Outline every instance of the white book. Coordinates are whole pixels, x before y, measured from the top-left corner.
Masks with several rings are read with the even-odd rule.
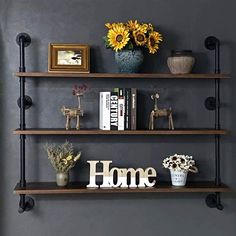
[[[110,92],[100,92],[99,95],[99,129],[104,130],[110,130]]]
[[[123,130],[126,128],[124,127],[125,121],[125,104],[124,93],[123,95],[124,90],[123,89],[119,89],[118,100],[118,130]]]

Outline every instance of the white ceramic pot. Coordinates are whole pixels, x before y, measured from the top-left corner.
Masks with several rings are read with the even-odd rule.
[[[175,186],[185,186],[187,178],[187,176],[188,172],[186,171],[180,171],[170,170],[172,185]]]
[[[168,57],[167,63],[170,70],[172,74],[187,74],[191,72],[195,61],[196,60],[192,57],[188,56],[179,56],[177,57]]]
[[[195,58],[194,58],[191,50],[172,50],[171,52],[171,56],[167,58],[167,63],[171,73],[174,74],[186,74],[191,73],[193,67],[195,62]]]

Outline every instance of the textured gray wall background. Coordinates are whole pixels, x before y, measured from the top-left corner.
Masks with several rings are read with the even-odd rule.
[[[221,212],[214,209],[207,208],[204,202],[206,194],[160,194],[64,196],[41,196],[35,198],[36,205],[33,211],[19,215],[17,211],[19,198],[12,193],[19,176],[19,137],[13,135],[11,131],[19,126],[19,115],[16,101],[19,95],[18,79],[13,77],[13,72],[18,70],[18,47],[15,42],[16,35],[22,31],[31,34],[32,44],[26,50],[27,71],[47,71],[47,46],[49,42],[86,43],[92,46],[91,55],[91,68],[93,72],[117,72],[113,58],[114,52],[104,49],[102,37],[107,33],[103,23],[137,19],[144,22],[152,22],[163,34],[165,40],[156,56],[147,56],[143,72],[167,72],[166,59],[171,48],[192,49],[196,54],[197,61],[194,72],[213,72],[212,55],[205,49],[203,43],[206,36],[214,35],[222,40],[222,72],[235,75],[235,53],[236,33],[234,29],[236,3],[232,0],[224,1],[217,0],[179,1],[170,0],[124,1],[89,0],[53,1],[43,0],[39,1],[33,0],[0,0],[0,19],[1,29],[0,33],[1,113],[1,121],[0,202],[0,236],[83,235],[89,236],[96,235],[102,236],[111,235],[161,235],[165,236],[180,235],[198,235],[231,236],[235,235],[236,206],[234,194],[223,194],[222,199],[225,209]],[[161,106],[172,106],[175,113],[175,127],[212,127],[214,114],[205,109],[203,104],[206,97],[213,94],[213,81],[199,81],[123,80],[101,79],[96,80],[82,79],[43,79],[27,79],[26,91],[33,99],[34,105],[27,113],[27,127],[63,127],[64,120],[59,111],[60,106],[75,104],[75,100],[71,94],[71,89],[74,84],[87,83],[90,88],[83,101],[87,117],[82,121],[83,128],[98,127],[98,114],[97,101],[98,91],[116,87],[138,87],[140,96],[139,104],[141,109],[139,126],[144,129],[147,125],[147,117],[152,105],[148,95],[157,88],[161,94]],[[27,137],[27,179],[31,181],[53,181],[55,174],[42,148],[45,142],[63,143],[66,138],[75,144],[77,150],[83,150],[83,158],[73,171],[72,179],[88,181],[88,167],[85,160],[92,159],[112,159],[114,166],[155,167],[161,180],[170,178],[168,172],[161,168],[161,159],[167,155],[175,153],[188,153],[194,156],[201,171],[196,175],[189,175],[189,179],[197,180],[214,179],[214,141],[212,137],[112,137],[42,137]],[[222,127],[232,130],[232,135],[222,138],[222,180],[235,189],[235,135],[235,122],[236,117],[234,93],[236,83],[234,79],[222,82]]]

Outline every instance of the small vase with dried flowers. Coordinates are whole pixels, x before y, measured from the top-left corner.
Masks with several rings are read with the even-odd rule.
[[[65,143],[60,145],[52,144],[46,144],[44,147],[47,152],[48,156],[48,158],[56,171],[56,182],[58,186],[65,186],[68,184],[69,180],[69,170],[75,166],[76,162],[80,159],[81,153],[82,152],[78,152],[76,156],[74,156],[73,145],[67,141]]]
[[[188,172],[190,172],[197,173],[198,171],[197,167],[195,166],[195,162],[192,157],[193,156],[173,154],[175,155],[173,155],[168,157],[163,160],[163,164],[164,168],[166,168],[170,170],[172,183],[173,186],[185,186]]]

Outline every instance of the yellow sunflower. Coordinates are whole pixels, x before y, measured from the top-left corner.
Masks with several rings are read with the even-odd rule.
[[[109,23],[106,23],[105,26],[109,29],[111,29],[117,26],[123,27],[125,25],[122,23],[111,23],[113,24]]]
[[[139,30],[140,25],[136,19],[135,21],[129,20],[127,24],[127,26],[130,31],[134,31]]]
[[[137,46],[144,46],[146,44],[147,40],[146,35],[141,31],[134,31],[133,34],[134,39]]]
[[[108,23],[105,24],[105,25],[108,29],[112,29],[112,24]]]
[[[108,36],[107,34],[108,40],[108,41],[111,47],[117,52],[119,50],[123,49],[126,45],[130,39],[128,30],[126,30],[124,26],[117,25],[108,31]]]
[[[149,36],[147,46],[149,50],[149,53],[153,54],[156,53],[159,48],[159,45],[157,45],[161,42],[159,41],[162,41],[162,37],[161,34],[155,31],[154,31],[150,33]]]
[[[140,24],[139,31],[141,31],[143,33],[147,33],[148,28],[148,24],[142,24],[141,26]]]
[[[154,31],[154,29],[153,25],[149,23],[148,25],[148,29],[146,30],[150,31]]]

